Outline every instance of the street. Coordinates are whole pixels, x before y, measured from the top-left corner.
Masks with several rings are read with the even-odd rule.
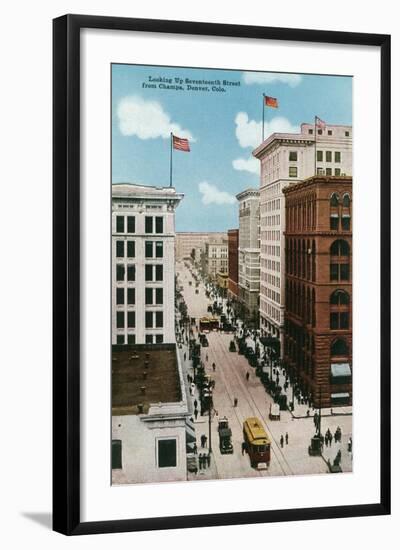
[[[328,472],[327,460],[333,461],[339,448],[342,456],[341,466],[343,471],[352,471],[352,457],[346,448],[352,427],[352,415],[322,416],[321,433],[325,433],[328,426],[333,434],[339,424],[341,428],[342,438],[340,443],[332,442],[332,447],[324,448],[322,456],[309,456],[308,451],[311,437],[316,433],[312,415],[295,418],[290,411],[281,411],[280,420],[272,421],[268,418],[270,407],[274,402],[264,387],[245,357],[229,350],[229,344],[234,334],[227,334],[220,331],[213,331],[207,334],[209,347],[201,347],[201,359],[204,363],[206,372],[216,382],[213,394],[213,411],[211,424],[212,462],[209,469],[200,470],[198,474],[189,474],[189,480],[201,477],[205,479],[315,474]],[[243,421],[250,416],[258,417],[264,425],[271,441],[271,460],[269,468],[252,469],[246,453],[242,454],[243,428]],[[211,301],[206,297],[204,285],[200,281],[197,294],[194,280],[189,270],[183,262],[177,262],[178,281],[183,288],[182,292],[188,308],[188,315],[195,318],[197,325],[200,317],[209,315],[206,310]],[[232,433],[233,454],[222,455],[219,450],[218,419],[227,416]],[[198,452],[202,452],[200,438],[202,434],[209,436],[209,423],[208,412],[204,412],[206,416],[199,416],[195,421]],[[183,344],[181,351],[186,374],[193,374],[187,346]],[[282,435],[284,440],[282,448],[280,441]],[[238,406],[233,406],[236,397]],[[284,441],[287,433],[288,444]],[[192,399],[198,398],[196,392]],[[214,362],[216,366],[214,371],[212,367]],[[183,359],[186,352],[186,362]],[[249,379],[245,380],[248,372]]]

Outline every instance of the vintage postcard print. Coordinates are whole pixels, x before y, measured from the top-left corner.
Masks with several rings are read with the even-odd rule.
[[[113,485],[296,475],[331,474],[353,471],[352,392],[352,78],[345,76],[291,74],[220,69],[112,64],[111,69],[112,106],[111,258],[112,418],[111,459]]]

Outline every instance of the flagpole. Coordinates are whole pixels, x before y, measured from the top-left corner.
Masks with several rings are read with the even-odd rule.
[[[172,187],[172,161],[173,139],[173,134],[171,131],[170,136],[170,187]]]
[[[315,171],[314,175],[317,175],[317,140],[316,121],[316,116],[314,116],[314,132],[315,140],[314,153],[314,165]]]
[[[264,125],[265,107],[265,95],[263,92],[262,103],[262,143],[264,140]]]

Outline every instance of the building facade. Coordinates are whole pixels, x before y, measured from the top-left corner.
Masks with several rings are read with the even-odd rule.
[[[238,258],[238,292],[239,314],[246,323],[258,324],[260,281],[260,227],[259,222],[260,218],[259,189],[248,189],[236,195],[239,205],[239,235]]]
[[[177,232],[176,237],[176,259],[179,260],[192,258],[194,261],[199,262],[201,258],[201,253],[205,250],[205,245],[210,239],[214,240],[219,238],[223,238],[225,234],[217,232]]]
[[[217,281],[217,273],[228,274],[228,239],[225,233],[222,237],[218,236],[218,237],[211,236],[205,246],[202,265],[204,274],[212,281]]]
[[[238,300],[238,258],[239,236],[239,229],[231,229],[227,231],[228,235],[228,286],[227,295],[228,299],[234,302]]]
[[[285,207],[283,190],[288,186],[315,175],[340,176],[352,176],[352,126],[326,124],[324,128],[315,128],[313,124],[303,123],[299,134],[275,133],[268,137],[252,154],[261,161],[260,180],[260,328],[263,335],[279,338],[283,349],[285,294],[284,276],[285,272],[284,233],[285,229]]]
[[[323,407],[351,404],[352,392],[352,178],[316,176],[284,189],[286,202],[285,263],[285,291],[286,299],[284,353],[284,363],[299,381],[305,392],[312,396],[313,402],[319,406],[320,398]]]
[[[175,297],[175,210],[183,196],[170,187],[162,188],[129,184],[113,184],[112,189],[112,344],[175,343],[174,301]]]

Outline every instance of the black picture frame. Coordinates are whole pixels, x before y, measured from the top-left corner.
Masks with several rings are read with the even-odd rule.
[[[390,514],[390,121],[390,36],[386,35],[222,24],[78,15],[65,15],[53,21],[53,219],[53,308],[53,450],[53,530],[67,535],[71,535],[229,525],[380,515]],[[92,522],[81,522],[80,515],[80,184],[80,31],[84,28],[183,34],[241,38],[251,38],[351,45],[378,46],[381,52],[381,151],[380,191],[381,201],[381,269],[381,340],[380,397],[381,405],[380,478],[381,490],[379,502],[359,505],[232,513],[210,514]]]

